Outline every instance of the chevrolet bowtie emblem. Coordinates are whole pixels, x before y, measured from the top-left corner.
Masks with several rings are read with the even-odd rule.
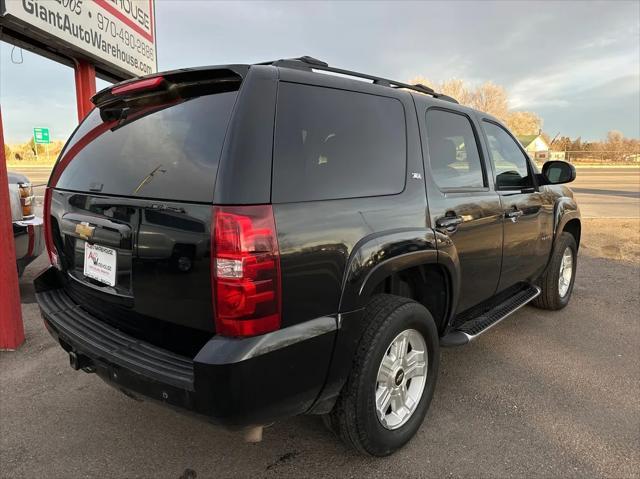
[[[86,240],[90,239],[93,235],[95,228],[96,227],[90,226],[88,222],[83,222],[76,225],[75,230],[76,234],[77,234],[82,238]]]

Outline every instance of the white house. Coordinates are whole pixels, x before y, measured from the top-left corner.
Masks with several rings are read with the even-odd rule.
[[[550,155],[549,150],[549,145],[541,135],[537,135],[526,135],[518,136],[517,138],[523,146],[532,159],[542,161],[547,161]]]

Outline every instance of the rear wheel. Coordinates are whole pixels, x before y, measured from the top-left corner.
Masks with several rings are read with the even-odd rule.
[[[368,306],[365,319],[368,325],[360,342],[351,373],[332,412],[325,417],[325,423],[348,444],[360,452],[376,456],[389,455],[409,441],[420,427],[429,406],[435,387],[439,363],[439,345],[437,329],[432,316],[425,307],[410,299],[389,295],[377,295]]]
[[[570,233],[563,232],[557,240],[553,250],[552,257],[545,271],[537,283],[542,288],[542,292],[532,303],[535,307],[551,310],[558,310],[564,308],[568,303],[570,299],[574,285],[577,262],[577,246],[574,238]]]

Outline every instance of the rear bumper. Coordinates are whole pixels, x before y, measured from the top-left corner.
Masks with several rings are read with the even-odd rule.
[[[96,373],[106,382],[129,395],[141,396],[207,417],[214,422],[234,427],[268,423],[279,418],[300,414],[309,410],[319,396],[327,374],[336,332],[336,317],[324,317],[257,337],[242,339],[213,337],[193,359],[178,355],[130,336],[104,323],[84,310],[65,293],[62,274],[51,267],[35,279],[36,297],[47,329],[66,351],[72,354],[76,367]]]

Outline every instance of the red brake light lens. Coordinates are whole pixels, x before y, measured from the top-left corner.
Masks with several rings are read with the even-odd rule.
[[[58,256],[53,239],[53,235],[51,219],[51,203],[52,191],[50,187],[47,187],[45,191],[43,210],[43,223],[45,240],[45,244],[50,261],[52,265],[59,267],[59,263]]]
[[[281,281],[279,252],[273,211],[271,205],[259,205],[255,206],[214,206],[212,241],[212,280],[216,328],[217,334],[239,337],[258,335],[279,329],[281,322]]]
[[[157,88],[164,80],[163,76],[159,76],[132,82],[124,85],[115,87],[111,91],[111,95],[120,95],[133,92],[140,91],[151,90]]]

